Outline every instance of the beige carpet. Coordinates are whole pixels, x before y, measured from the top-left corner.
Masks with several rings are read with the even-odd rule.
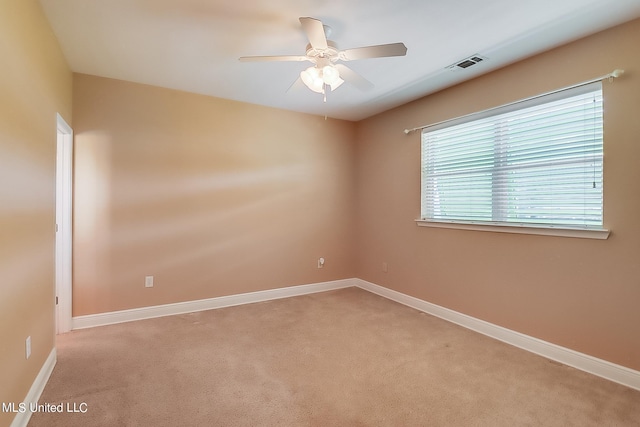
[[[76,331],[58,337],[58,363],[39,402],[76,405],[86,402],[86,413],[35,413],[28,426],[366,426],[640,426],[640,392],[539,357],[356,288],[335,291],[242,306]]]

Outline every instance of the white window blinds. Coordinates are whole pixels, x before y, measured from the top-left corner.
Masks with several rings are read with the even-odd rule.
[[[486,113],[464,118],[465,123],[451,122],[424,130],[422,136],[422,183],[421,216],[422,220],[483,223],[503,225],[528,225],[591,228],[602,229],[603,132],[602,127],[603,106],[601,83],[598,82],[492,110]]]

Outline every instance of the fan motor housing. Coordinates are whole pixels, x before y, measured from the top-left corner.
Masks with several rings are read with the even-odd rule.
[[[337,58],[339,52],[337,44],[333,41],[327,40],[327,49],[317,49],[312,46],[309,43],[306,48],[306,55],[313,58],[325,58],[330,59]]]

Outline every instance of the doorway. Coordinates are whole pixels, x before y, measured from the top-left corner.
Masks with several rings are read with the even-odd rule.
[[[56,219],[55,272],[56,304],[55,308],[56,334],[66,333],[72,329],[72,204],[73,150],[73,132],[71,128],[61,116],[57,113],[57,144],[56,167]]]

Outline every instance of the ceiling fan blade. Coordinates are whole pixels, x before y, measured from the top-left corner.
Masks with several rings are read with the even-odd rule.
[[[307,36],[311,45],[314,49],[323,50],[328,48],[327,41],[323,25],[321,21],[313,18],[307,17],[301,17],[299,19],[303,29]]]
[[[311,60],[306,56],[302,56],[288,55],[286,56],[250,56],[240,57],[238,61],[245,62],[257,62],[278,61],[302,61]]]
[[[340,87],[340,86],[346,81],[341,78],[338,78],[335,82],[329,85],[331,89],[331,91],[333,91]]]
[[[339,58],[345,61],[383,57],[402,56],[406,56],[407,49],[404,43],[394,43],[392,44],[388,44],[349,49],[339,52]]]
[[[290,91],[298,91],[302,88],[305,87],[301,77],[299,77],[287,88],[286,93],[287,93]]]
[[[359,89],[365,91],[370,90],[374,87],[373,83],[372,83],[351,69],[346,66],[342,64],[336,64],[335,67],[339,72],[341,78],[345,81],[353,85]]]

